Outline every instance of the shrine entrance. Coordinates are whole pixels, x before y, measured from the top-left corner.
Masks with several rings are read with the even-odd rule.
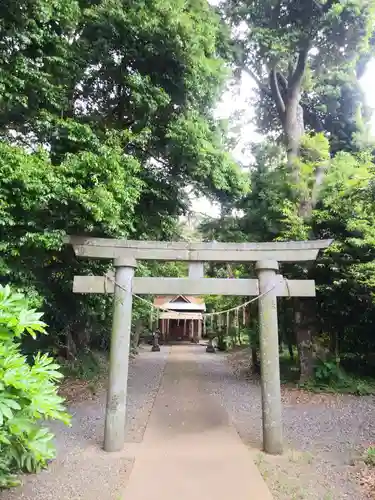
[[[260,345],[263,443],[265,452],[278,455],[283,451],[282,413],[280,378],[277,306],[277,297],[315,297],[315,284],[313,280],[286,280],[279,272],[279,262],[303,262],[315,260],[320,250],[328,247],[333,240],[260,243],[199,243],[117,240],[101,238],[69,237],[66,242],[72,244],[77,257],[112,259],[116,271],[102,276],[75,276],[73,290],[77,293],[111,293],[115,294],[110,357],[110,365],[105,424],[104,449],[109,452],[122,451],[125,439],[126,406],[129,352],[130,346],[132,303],[133,296],[143,300],[142,295],[202,296],[215,295],[253,296],[258,301]],[[133,277],[138,260],[184,261],[189,263],[189,278]],[[222,279],[204,278],[204,262],[255,262],[257,279]],[[207,319],[216,316],[217,312],[204,313]],[[172,312],[161,308],[162,313]],[[176,318],[163,318],[168,321]]]
[[[153,308],[160,311],[156,320],[156,326],[159,330],[161,335],[161,341],[164,343],[180,341],[185,341],[198,342],[202,336],[203,313],[205,310],[205,304],[203,298],[192,296],[179,295],[175,296],[159,296],[154,299]],[[150,329],[153,330],[152,312],[151,308]]]

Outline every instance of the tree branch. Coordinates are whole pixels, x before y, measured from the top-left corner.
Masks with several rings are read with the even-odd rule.
[[[285,103],[280,91],[277,74],[276,68],[275,67],[271,70],[270,75],[270,86],[272,94],[272,98],[274,99],[278,112],[282,120],[286,110]]]
[[[281,84],[282,89],[285,93],[286,95],[288,88],[288,81],[284,75],[280,72],[277,72],[277,80],[279,84],[279,87]]]
[[[292,93],[300,89],[301,84],[304,73],[306,68],[308,54],[309,44],[310,43],[306,42],[304,47],[299,51],[298,60],[293,74],[289,83],[289,89]]]
[[[252,70],[245,66],[244,65],[243,70],[246,73],[254,80],[258,87],[260,91],[264,92],[265,94],[270,96],[272,95],[270,90],[267,85],[264,84],[255,74]]]

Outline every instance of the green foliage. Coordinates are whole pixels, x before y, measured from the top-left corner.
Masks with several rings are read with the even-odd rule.
[[[372,467],[375,467],[375,446],[370,446],[365,452],[364,456],[364,460],[366,464]]]
[[[71,250],[62,244],[65,234],[141,239],[173,239],[179,236],[178,218],[188,209],[187,189],[218,199],[238,198],[247,187],[247,180],[225,149],[225,129],[213,119],[213,106],[219,97],[229,73],[225,62],[219,55],[227,43],[215,10],[204,0],[153,1],[101,0],[93,2],[32,0],[5,1],[0,5],[0,241],[0,269],[6,280],[33,298],[34,304],[43,309],[58,355],[75,357],[78,351],[88,346],[95,348],[107,347],[112,303],[110,296],[74,296],[71,291],[73,276],[77,274],[102,274],[109,269],[106,263],[77,261]],[[146,317],[144,306],[136,302],[134,320]],[[46,349],[51,340],[42,339],[41,348]],[[157,275],[162,266],[148,266]],[[31,353],[34,347],[23,345]]]
[[[106,373],[108,364],[106,355],[87,350],[86,351],[80,352],[75,359],[71,360],[61,359],[60,363],[61,367],[61,371],[65,377],[86,381],[94,382]]]
[[[332,342],[336,337],[340,356],[346,368],[349,364],[349,353],[354,358],[350,362],[350,372],[362,376],[359,365],[366,367],[366,374],[371,376],[368,358],[375,349],[372,325],[375,317],[374,244],[374,176],[375,172],[371,153],[366,151],[359,153],[339,152],[332,158],[328,157],[326,139],[314,135],[304,137],[304,159],[302,163],[300,182],[310,189],[311,172],[323,161],[325,172],[319,190],[319,200],[309,220],[298,215],[298,204],[294,201],[289,178],[286,172],[285,157],[278,153],[279,147],[273,143],[267,142],[255,149],[255,156],[250,175],[252,190],[237,206],[244,212],[238,216],[226,215],[222,219],[204,224],[202,229],[209,240],[228,241],[263,241],[317,238],[334,238],[334,243],[307,272],[299,266],[283,264],[282,273],[291,278],[315,279],[317,284],[317,315],[312,319],[317,331],[329,332],[329,350],[334,348]],[[296,304],[280,302],[280,333],[283,341],[289,345],[296,345],[295,327],[293,313]],[[340,390],[358,393],[372,392],[372,383],[348,375],[343,383],[339,383]],[[235,298],[217,299],[212,306],[216,311],[237,305]],[[224,277],[229,275],[226,266],[213,266],[212,275]],[[242,277],[253,277],[252,271],[237,265],[234,269]],[[285,376],[296,381],[298,374],[293,363],[293,374],[286,365]],[[207,303],[211,308],[212,298],[208,298]]]
[[[23,295],[11,292],[10,287],[0,287],[0,458],[0,488],[12,487],[18,483],[15,474],[22,471],[35,472],[46,466],[48,461],[54,458],[53,436],[48,429],[38,425],[38,421],[56,419],[68,424],[70,419],[63,406],[63,399],[57,395],[57,383],[62,377],[57,364],[46,354],[36,354],[30,366],[25,356],[21,354],[19,342],[23,335],[28,334],[35,338],[38,333],[46,334],[45,323],[40,320],[42,314],[30,309]]]
[[[303,385],[306,387],[316,391],[320,391],[344,393],[349,393],[359,395],[365,395],[374,394],[375,390],[375,380],[354,377],[348,374],[333,360],[319,360],[315,367],[314,379]]]
[[[282,118],[280,97],[287,107],[287,88],[300,81],[301,99],[304,115],[306,130],[328,131],[333,134],[332,141],[335,151],[346,148],[357,133],[361,131],[361,121],[365,114],[361,105],[362,95],[354,73],[361,74],[373,51],[373,39],[375,9],[372,1],[354,0],[350,2],[307,0],[303,3],[295,1],[266,1],[226,0],[222,2],[223,18],[232,29],[234,62],[248,72],[259,86],[257,122],[261,130],[274,136],[285,130],[286,121]],[[270,75],[274,69],[277,74],[277,87],[270,86]]]
[[[317,383],[325,384],[329,384],[339,382],[343,380],[344,376],[342,371],[337,364],[333,361],[322,361],[315,366],[315,379]]]

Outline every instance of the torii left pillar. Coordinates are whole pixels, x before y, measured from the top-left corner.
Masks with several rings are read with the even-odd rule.
[[[104,446],[104,450],[108,452],[122,451],[125,440],[126,406],[131,329],[132,305],[132,288],[134,273],[136,266],[136,261],[132,258],[118,258],[114,260],[115,272],[114,306],[110,354],[109,379],[105,420]]]

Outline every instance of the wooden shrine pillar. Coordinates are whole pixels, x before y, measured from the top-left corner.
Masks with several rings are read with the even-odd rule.
[[[161,335],[163,342],[165,342],[165,320],[163,319],[159,319],[160,323]]]
[[[260,296],[258,309],[259,313],[260,351],[261,375],[262,406],[263,440],[264,452],[271,454],[281,454],[283,450],[282,425],[282,412],[280,380],[278,329],[277,304],[276,272],[279,268],[277,261],[265,260],[256,262],[256,270],[258,275]]]
[[[198,341],[198,328],[199,328],[198,324],[198,320],[194,319],[193,322],[193,340],[196,344]]]
[[[135,258],[129,258],[121,257],[114,260],[115,272],[114,305],[110,352],[109,375],[105,420],[104,446],[104,450],[108,452],[122,451],[125,440],[126,406],[131,329],[132,305],[132,285],[136,263]]]
[[[200,318],[198,321],[198,340],[199,342],[202,338],[202,321]]]

